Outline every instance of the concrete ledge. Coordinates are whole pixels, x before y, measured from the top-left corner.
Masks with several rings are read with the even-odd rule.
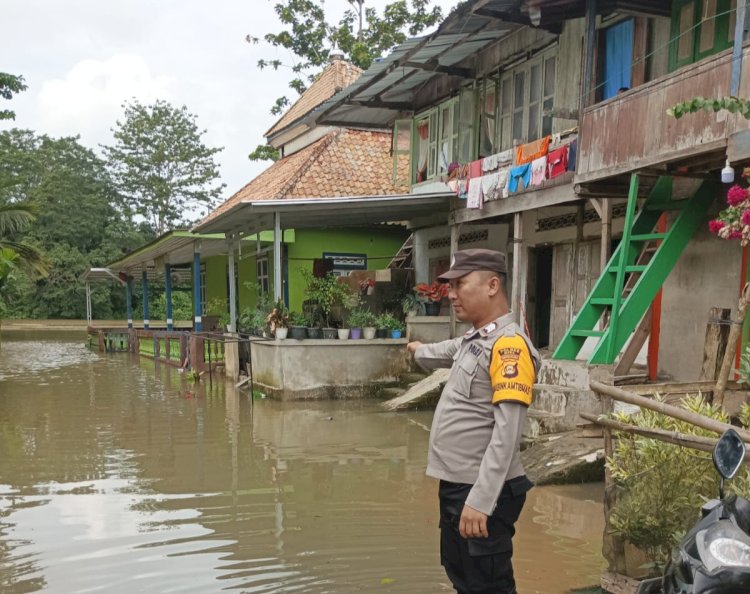
[[[450,316],[412,316],[407,319],[407,336],[410,341],[419,341],[425,343],[435,343],[450,339]],[[460,336],[470,329],[471,325],[467,323],[458,322],[457,327],[457,335]]]
[[[407,339],[339,340],[260,340],[252,342],[252,365],[255,385],[272,397],[282,399],[335,398],[375,396],[383,385],[397,381],[398,377],[410,369],[411,359],[405,348]]]

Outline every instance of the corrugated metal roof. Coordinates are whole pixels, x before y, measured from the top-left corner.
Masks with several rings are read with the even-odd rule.
[[[536,26],[554,32],[561,32],[563,21],[584,16],[586,0],[469,0],[458,5],[435,32],[428,36],[411,39],[395,48],[388,56],[377,61],[355,82],[321,105],[308,116],[310,122],[325,125],[349,125],[381,128],[388,127],[402,114],[411,114],[415,109],[415,94],[433,78],[453,76],[453,87],[458,88],[468,79],[476,78],[471,69],[458,67],[468,59],[519,27],[532,26],[532,15]],[[618,10],[650,14],[669,15],[671,0],[598,0],[597,13],[605,14]]]

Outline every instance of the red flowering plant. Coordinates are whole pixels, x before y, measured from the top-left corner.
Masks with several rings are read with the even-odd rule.
[[[446,283],[442,283],[438,281],[434,281],[432,284],[420,283],[414,289],[418,297],[431,302],[439,302],[448,295],[448,286]]]
[[[734,184],[727,193],[727,208],[720,212],[716,219],[709,221],[709,228],[712,233],[723,239],[734,240],[740,240],[742,246],[750,245],[750,190]],[[746,169],[742,178],[747,178],[750,174],[750,169]]]

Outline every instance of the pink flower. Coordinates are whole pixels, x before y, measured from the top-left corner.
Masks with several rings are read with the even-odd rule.
[[[750,225],[750,209],[748,209],[743,212],[740,219],[741,223],[745,226]]]
[[[709,228],[710,232],[714,234],[718,234],[725,226],[724,222],[720,220],[713,220],[709,222]]]
[[[729,234],[728,239],[732,240],[733,239],[742,239],[742,232],[738,231],[733,231]]]
[[[729,206],[735,206],[747,200],[748,196],[748,191],[735,184],[727,193],[727,202]]]

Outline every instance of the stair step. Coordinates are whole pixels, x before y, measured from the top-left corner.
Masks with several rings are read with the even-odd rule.
[[[646,242],[653,241],[662,240],[666,238],[666,233],[651,233],[647,234],[637,234],[631,236],[631,242]]]
[[[614,298],[592,298],[590,302],[594,305],[602,305],[606,306],[610,305],[610,306],[614,304]]]
[[[648,265],[630,265],[625,267],[625,272],[629,274],[630,273],[640,273],[644,272],[648,269]],[[614,263],[609,269],[610,272],[615,273],[619,270],[619,265]]]
[[[604,331],[588,330],[573,330],[570,332],[572,336],[583,337],[600,337],[604,336]]]
[[[687,207],[688,200],[684,200],[682,201],[674,201],[651,204],[646,204],[646,210],[653,212],[662,212],[679,210],[683,210]]]

